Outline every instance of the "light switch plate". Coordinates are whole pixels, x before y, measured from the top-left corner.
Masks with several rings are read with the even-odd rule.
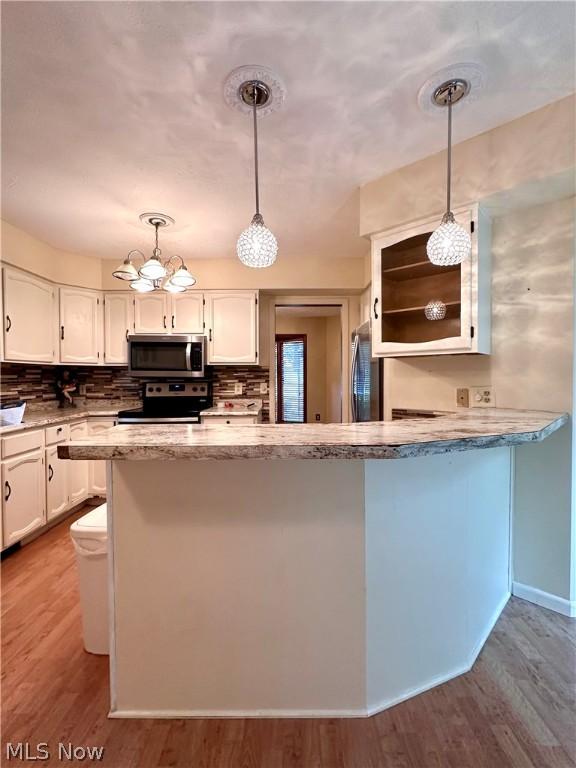
[[[234,386],[234,394],[237,395],[241,395],[243,392],[243,387],[242,383],[235,383]]]
[[[470,404],[469,395],[469,388],[457,388],[456,393],[457,406],[461,407],[468,408]]]
[[[494,389],[490,386],[470,387],[470,408],[495,407],[495,394]]]

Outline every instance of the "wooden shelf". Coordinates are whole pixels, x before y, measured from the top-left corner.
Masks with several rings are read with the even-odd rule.
[[[384,310],[382,314],[386,316],[396,316],[400,315],[403,316],[416,313],[424,313],[425,305],[417,306],[403,308]],[[459,310],[461,305],[461,301],[449,301],[444,302],[447,308],[446,319],[453,317],[459,314]],[[433,322],[439,322],[438,320]]]
[[[396,267],[386,268],[382,270],[382,275],[391,280],[396,281],[401,281],[430,276],[434,276],[445,273],[459,271],[460,265],[445,266],[445,267],[434,265],[428,259],[419,261]]]

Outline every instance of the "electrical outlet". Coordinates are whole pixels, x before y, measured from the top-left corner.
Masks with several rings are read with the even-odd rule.
[[[261,382],[259,392],[260,390],[260,394],[267,394],[268,390],[268,383],[266,382]]]
[[[458,388],[456,391],[457,406],[461,407],[468,408],[470,403],[469,400],[469,388]]]
[[[238,382],[234,384],[234,393],[235,395],[239,395],[243,394],[243,384]]]
[[[495,407],[495,393],[492,387],[488,386],[470,387],[470,407],[477,408]]]
[[[320,421],[321,419],[321,414],[317,413],[315,415],[315,419],[316,421]]]

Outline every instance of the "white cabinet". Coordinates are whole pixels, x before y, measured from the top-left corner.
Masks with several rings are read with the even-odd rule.
[[[203,293],[186,292],[179,294],[153,293],[135,295],[135,332],[140,334],[203,333],[204,314],[203,309]]]
[[[108,364],[124,364],[128,363],[127,341],[128,335],[134,332],[134,306],[135,298],[133,294],[117,293],[105,293],[104,298],[104,340],[105,344],[104,361]]]
[[[69,505],[68,480],[68,466],[70,462],[58,458],[58,446],[54,445],[45,449],[46,493],[46,517],[48,522],[65,511]]]
[[[39,449],[32,452],[22,454],[2,462],[2,502],[3,546],[7,547],[13,544],[43,525],[45,521],[45,494],[44,449]]]
[[[101,329],[101,317],[100,294],[96,291],[64,287],[60,291],[60,362],[65,363],[88,364],[96,364],[100,363]]]
[[[257,291],[226,291],[224,292],[211,292],[206,294],[208,341],[208,363],[213,364],[257,364],[258,352]]]
[[[470,258],[458,265],[439,267],[430,262],[426,253],[426,244],[431,234],[441,221],[439,216],[372,236],[372,294],[371,298],[372,352],[374,356],[391,357],[464,353],[490,353],[490,221],[476,206],[454,212],[457,221],[471,233],[472,251]],[[425,312],[426,305],[434,300],[444,305],[445,315],[440,319],[427,319]]]
[[[89,490],[89,461],[68,461],[68,481],[69,501],[70,507],[84,500],[90,495]],[[87,436],[87,425],[86,421],[82,421],[70,425],[70,441],[81,440]]]
[[[170,313],[169,295],[163,292],[152,292],[154,293],[138,294],[134,297],[135,303],[135,333],[142,334],[168,333],[168,320]]]
[[[190,334],[202,334],[204,331],[204,298],[202,293],[184,292],[186,293],[174,294],[171,297],[170,329],[173,333]]]
[[[105,496],[107,487],[106,474],[106,461],[102,460],[94,460],[89,462],[90,467],[89,471],[90,493],[99,496]],[[100,435],[112,428],[116,423],[115,419],[97,419],[89,420],[87,432],[89,436]]]
[[[3,322],[4,360],[11,361],[53,363],[56,358],[55,333],[57,325],[55,293],[55,288],[52,284],[29,274],[8,268],[3,268]]]

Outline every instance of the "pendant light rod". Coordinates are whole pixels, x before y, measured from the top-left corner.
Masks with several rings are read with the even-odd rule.
[[[253,123],[254,145],[254,158],[255,180],[255,192],[256,214],[260,215],[259,204],[259,186],[258,163],[258,145],[257,122],[257,108],[258,94],[256,81],[253,84]]]
[[[451,145],[452,143],[452,109],[453,105],[452,98],[454,91],[454,86],[450,86],[447,96],[448,110],[448,129],[447,172],[447,203],[446,212],[450,212],[451,200],[451,183],[452,149]]]

